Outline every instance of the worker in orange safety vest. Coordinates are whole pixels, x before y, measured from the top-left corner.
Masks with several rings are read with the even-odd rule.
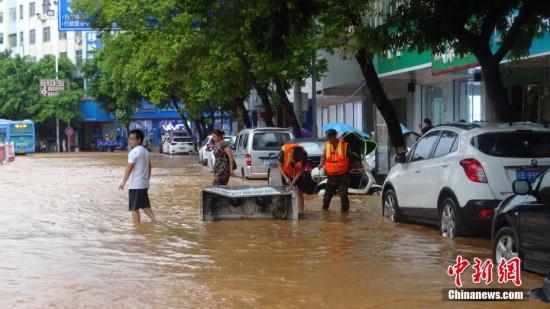
[[[319,167],[319,169],[324,168],[328,177],[323,200],[323,210],[328,210],[331,200],[337,189],[341,199],[341,212],[349,212],[349,207],[348,189],[350,181],[349,174],[350,161],[359,160],[353,152],[349,150],[348,145],[343,138],[338,139],[336,130],[330,129],[326,131],[326,142],[325,146]]]
[[[304,218],[304,202],[303,195],[306,184],[304,172],[304,169],[307,163],[307,153],[301,145],[290,142],[290,143],[284,145],[278,155],[278,159],[279,163],[278,168],[282,176],[284,183],[293,187],[296,187],[299,209],[299,216]]]

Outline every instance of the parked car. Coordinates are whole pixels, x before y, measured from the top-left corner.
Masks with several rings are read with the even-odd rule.
[[[171,155],[179,153],[187,153],[189,154],[194,151],[194,143],[191,137],[188,136],[184,137],[179,137],[175,136],[177,137],[172,137],[169,143],[168,148],[168,153]]]
[[[215,157],[212,151],[211,150],[205,152],[206,160],[207,164],[206,164],[209,168],[213,168],[213,167],[215,163]],[[234,144],[236,137],[234,136],[225,135],[223,139],[224,139],[224,142],[228,142],[231,146]]]
[[[305,173],[310,174],[313,168],[317,167],[320,163],[321,158],[325,143],[325,140],[316,138],[302,138],[300,139],[294,139],[293,142],[299,144],[303,146],[308,156],[307,164],[304,169]],[[268,167],[267,175],[268,179],[268,185],[273,186],[283,185],[282,178],[278,168],[279,163],[276,157],[276,153],[275,158]]]
[[[501,202],[495,212],[493,219],[491,232],[493,247],[493,255],[495,262],[499,263],[502,258],[509,259],[515,257],[519,257],[525,269],[545,275],[549,274],[550,270],[550,169],[546,169],[532,184],[525,180],[515,180],[512,186],[514,194]]]
[[[208,162],[207,160],[210,152],[213,145],[213,142],[212,135],[208,135],[201,143],[201,146],[198,151],[199,160],[199,164],[206,166]]]
[[[511,194],[510,188],[514,180],[531,180],[546,167],[550,166],[550,129],[538,124],[528,123],[493,124],[489,123],[478,123],[474,124],[452,124],[439,126],[431,130],[419,139],[406,156],[396,156],[396,165],[391,168],[383,187],[382,209],[384,216],[397,223],[405,218],[425,223],[439,225],[442,236],[451,238],[464,233],[470,234],[481,231],[489,232],[493,210],[499,202]]]
[[[266,179],[268,167],[276,158],[277,154],[286,142],[294,138],[293,134],[289,129],[272,127],[254,128],[242,130],[237,136],[233,149],[235,160],[237,165],[236,174],[244,178]]]

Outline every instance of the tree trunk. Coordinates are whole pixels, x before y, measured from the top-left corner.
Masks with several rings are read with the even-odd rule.
[[[195,120],[194,121],[195,126],[197,129],[197,133],[198,131],[200,141],[203,141],[206,137],[205,131],[204,130],[199,120],[197,119]]]
[[[369,90],[373,98],[373,102],[384,119],[387,126],[391,144],[394,148],[396,153],[398,154],[407,152],[404,137],[402,133],[400,123],[395,110],[386,95],[373,64],[373,55],[362,48],[357,53],[355,56],[359,64]]]
[[[205,117],[201,115],[201,117],[199,119],[199,125],[200,125],[203,132],[204,136],[205,137],[211,133],[212,129],[213,128],[208,128],[205,122],[204,118]]]
[[[260,85],[256,79],[252,71],[250,61],[243,52],[237,52],[236,55],[244,69],[246,75],[249,81],[256,91],[262,100],[262,104],[265,110],[265,120],[266,126],[270,127],[274,127],[273,120],[273,114],[268,94],[268,86]]]
[[[244,124],[246,128],[251,128],[252,126],[252,124],[247,111],[244,105],[244,99],[240,98],[238,98],[234,100],[234,104],[238,107],[237,108],[241,113]]]
[[[480,61],[481,68],[483,73],[487,95],[490,101],[490,105],[495,114],[496,119],[493,120],[500,122],[509,122],[513,121],[513,115],[511,103],[506,89],[504,86],[502,79],[499,63],[491,59],[487,61]]]
[[[264,108],[265,112],[265,116],[264,120],[266,124],[266,126],[271,127],[275,126],[274,125],[273,120],[273,113],[271,104],[269,99],[268,92],[268,87],[266,86],[257,86],[260,88],[255,88],[262,101],[262,104]]]
[[[278,76],[273,77],[276,87],[276,92],[283,106],[284,113],[284,117],[289,120],[287,124],[290,124],[292,126],[294,135],[297,138],[302,138],[301,128],[295,113],[293,106],[290,102],[286,93],[286,90]]]
[[[194,135],[193,134],[193,133],[190,127],[189,128],[188,120],[184,113],[184,110],[177,104],[176,100],[172,100],[172,103],[174,107],[180,116],[181,120],[182,119],[185,129],[189,135],[190,136]]]
[[[276,105],[276,125],[281,128],[285,127],[284,111],[284,107],[281,105]]]

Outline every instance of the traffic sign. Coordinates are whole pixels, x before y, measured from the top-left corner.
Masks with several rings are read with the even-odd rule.
[[[90,22],[81,21],[79,12],[74,12],[70,5],[73,0],[58,0],[58,13],[59,23],[58,23],[60,31],[87,31],[92,30]]]

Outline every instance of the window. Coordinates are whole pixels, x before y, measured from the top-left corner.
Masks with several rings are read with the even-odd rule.
[[[3,38],[3,34],[1,31],[0,33],[0,44],[4,44]]]
[[[33,29],[29,31],[29,44],[31,45],[35,44],[36,40],[36,33],[35,29]]]
[[[444,131],[442,134],[440,139],[436,147],[433,157],[435,158],[439,157],[444,156],[455,151],[456,151],[458,145],[457,134],[453,132],[448,131]]]
[[[248,134],[244,135],[241,135],[240,138],[238,146],[239,149],[245,149],[247,144],[248,136]]]
[[[20,13],[19,12],[20,19],[23,19],[23,5],[20,5],[19,7],[19,11]]]
[[[550,134],[545,132],[530,132],[513,131],[509,132],[487,133],[472,137],[471,144],[482,152],[490,156],[499,157],[528,158],[539,158],[550,157]]]
[[[9,37],[9,47],[12,48],[16,47],[17,45],[17,34],[10,34]]]
[[[50,27],[44,27],[43,30],[43,42],[50,42]]]
[[[35,2],[31,2],[29,5],[29,17],[34,17],[36,14]]]
[[[423,118],[430,118],[434,126],[444,123],[448,121],[448,107],[446,101],[446,93],[444,85],[440,84],[441,85],[423,86],[422,89],[422,110]]]
[[[542,176],[542,178],[538,187],[540,191],[546,192],[547,197],[550,192],[550,172],[546,172],[546,174]]]
[[[19,36],[20,38],[20,46],[23,46],[24,44],[24,37],[23,32],[20,32]]]
[[[9,11],[9,21],[11,22],[15,22],[16,20],[16,8],[10,8]]]
[[[63,31],[59,31],[59,40],[66,40],[67,38],[67,32]]]
[[[76,67],[79,68],[82,66],[83,59],[82,54],[82,50],[76,50]]]
[[[3,12],[0,12],[0,23],[3,23]]]
[[[424,136],[417,144],[415,148],[413,153],[410,158],[410,162],[418,161],[421,160],[428,159],[431,153],[435,143],[437,141],[440,131],[434,131]]]
[[[261,133],[255,133],[253,137],[253,141],[252,145],[254,150],[265,150],[270,151],[279,150],[290,138],[290,133],[266,132]]]

